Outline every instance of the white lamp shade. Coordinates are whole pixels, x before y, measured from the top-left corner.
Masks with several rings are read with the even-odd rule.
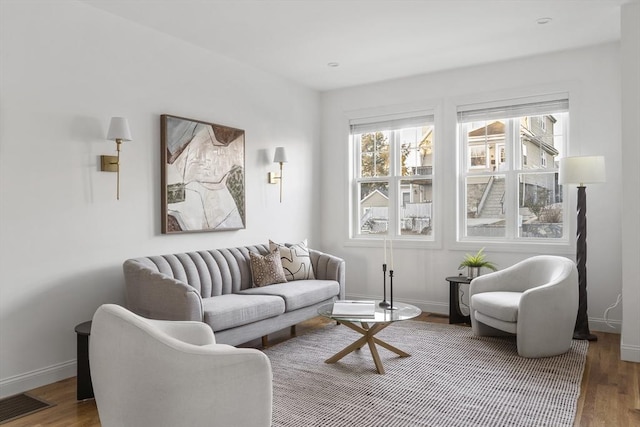
[[[606,182],[605,167],[605,160],[603,156],[583,156],[579,157],[566,157],[560,159],[559,170],[559,182],[562,184],[578,184],[601,183]]]
[[[286,154],[285,149],[284,147],[277,147],[275,151],[274,158],[274,163],[282,163],[287,162],[287,158]]]
[[[131,141],[132,139],[127,119],[123,117],[112,117],[110,123],[107,136],[108,140],[115,140],[119,139],[123,141]]]

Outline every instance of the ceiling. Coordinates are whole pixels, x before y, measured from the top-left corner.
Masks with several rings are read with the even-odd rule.
[[[215,53],[297,82],[310,88],[322,91],[382,81],[391,79],[616,41],[620,38],[620,5],[634,0],[320,0],[81,0],[87,4],[201,47]],[[544,24],[537,23],[538,18],[552,18],[551,22]],[[340,64],[331,68],[330,63]]]

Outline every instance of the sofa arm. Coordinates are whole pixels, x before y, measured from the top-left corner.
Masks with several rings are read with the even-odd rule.
[[[345,261],[338,257],[315,250],[311,249],[309,251],[314,269],[314,274],[316,279],[325,280],[333,280],[338,282],[340,286],[340,290],[339,299],[345,299]]]
[[[126,260],[123,265],[125,279],[127,308],[135,313],[147,318],[165,320],[176,320],[203,321],[204,315],[201,297],[195,288],[183,282],[174,279],[164,274],[153,271],[134,260]]]

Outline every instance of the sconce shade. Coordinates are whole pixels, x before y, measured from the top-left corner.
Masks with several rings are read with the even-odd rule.
[[[583,156],[579,157],[566,157],[560,159],[559,170],[559,182],[562,184],[579,184],[602,183],[606,182],[605,167],[605,160],[603,156]]]
[[[115,140],[130,141],[132,140],[132,138],[127,119],[123,117],[112,117],[110,123],[109,129],[108,130],[107,139],[115,141]]]
[[[284,147],[277,147],[275,151],[274,158],[274,163],[283,163],[287,162],[287,158],[286,154],[285,149]]]

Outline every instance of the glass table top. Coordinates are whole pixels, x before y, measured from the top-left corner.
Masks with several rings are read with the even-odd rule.
[[[411,319],[420,315],[422,311],[417,307],[409,304],[398,302],[394,302],[395,310],[385,309],[378,306],[379,301],[376,301],[375,308],[375,313],[374,317],[369,316],[363,317],[335,316],[332,314],[333,308],[333,303],[329,303],[321,306],[318,309],[318,314],[333,319],[338,319],[353,322],[375,323],[392,322]]]

